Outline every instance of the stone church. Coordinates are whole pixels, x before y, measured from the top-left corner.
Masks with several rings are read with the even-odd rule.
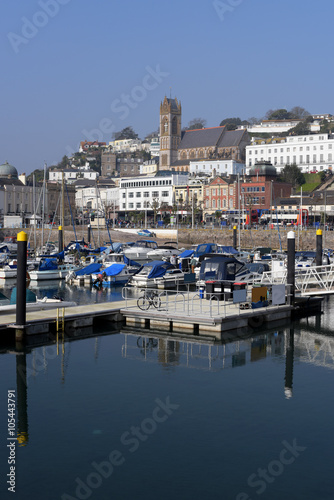
[[[225,126],[199,129],[181,132],[181,104],[175,97],[174,99],[165,97],[160,106],[160,169],[172,169],[178,171],[189,171],[189,165],[190,161],[196,161],[211,159],[217,160],[222,159],[231,159],[245,163],[245,148],[250,142],[249,136],[247,130],[240,130],[228,131]]]

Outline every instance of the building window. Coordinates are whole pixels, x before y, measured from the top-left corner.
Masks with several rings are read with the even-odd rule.
[[[141,208],[141,203],[136,203],[136,208],[139,209]]]
[[[139,198],[141,197],[141,192],[136,192],[136,197]]]
[[[144,198],[150,197],[149,196],[149,192],[144,192],[143,194]]]
[[[163,191],[162,193],[162,197],[168,197],[169,196],[169,192],[167,191]]]
[[[134,193],[133,192],[129,192],[129,198],[133,198],[134,197]]]
[[[126,204],[124,202],[122,205],[123,209],[127,208],[126,207]]]
[[[133,203],[129,203],[129,209],[133,209],[134,208],[134,204]]]
[[[153,191],[152,194],[153,199],[154,198],[158,198],[159,196],[159,192],[157,191]]]

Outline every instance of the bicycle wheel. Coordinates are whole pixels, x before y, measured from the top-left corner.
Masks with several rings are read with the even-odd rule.
[[[158,309],[161,307],[161,300],[159,296],[154,296],[153,299],[153,306]]]
[[[144,296],[138,298],[137,303],[138,307],[142,310],[147,310],[150,306],[150,302],[148,298]]]

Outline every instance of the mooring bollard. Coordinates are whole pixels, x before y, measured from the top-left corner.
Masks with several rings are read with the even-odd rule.
[[[291,231],[287,233],[287,248],[288,252],[287,259],[287,274],[288,296],[288,304],[293,306],[295,295],[295,232]]]
[[[237,228],[235,225],[233,228],[233,248],[236,249],[237,249]]]
[[[316,266],[321,266],[322,264],[322,251],[323,253],[322,244],[322,230],[318,229],[316,232]]]
[[[27,234],[23,231],[17,234],[17,279],[16,302],[16,325],[21,327],[25,327],[26,323],[26,284],[27,272],[26,268],[27,262]]]

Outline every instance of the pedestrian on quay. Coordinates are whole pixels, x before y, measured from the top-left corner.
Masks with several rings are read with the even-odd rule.
[[[191,271],[193,273],[195,272],[195,268],[197,264],[197,259],[194,257],[192,257],[190,261]]]

